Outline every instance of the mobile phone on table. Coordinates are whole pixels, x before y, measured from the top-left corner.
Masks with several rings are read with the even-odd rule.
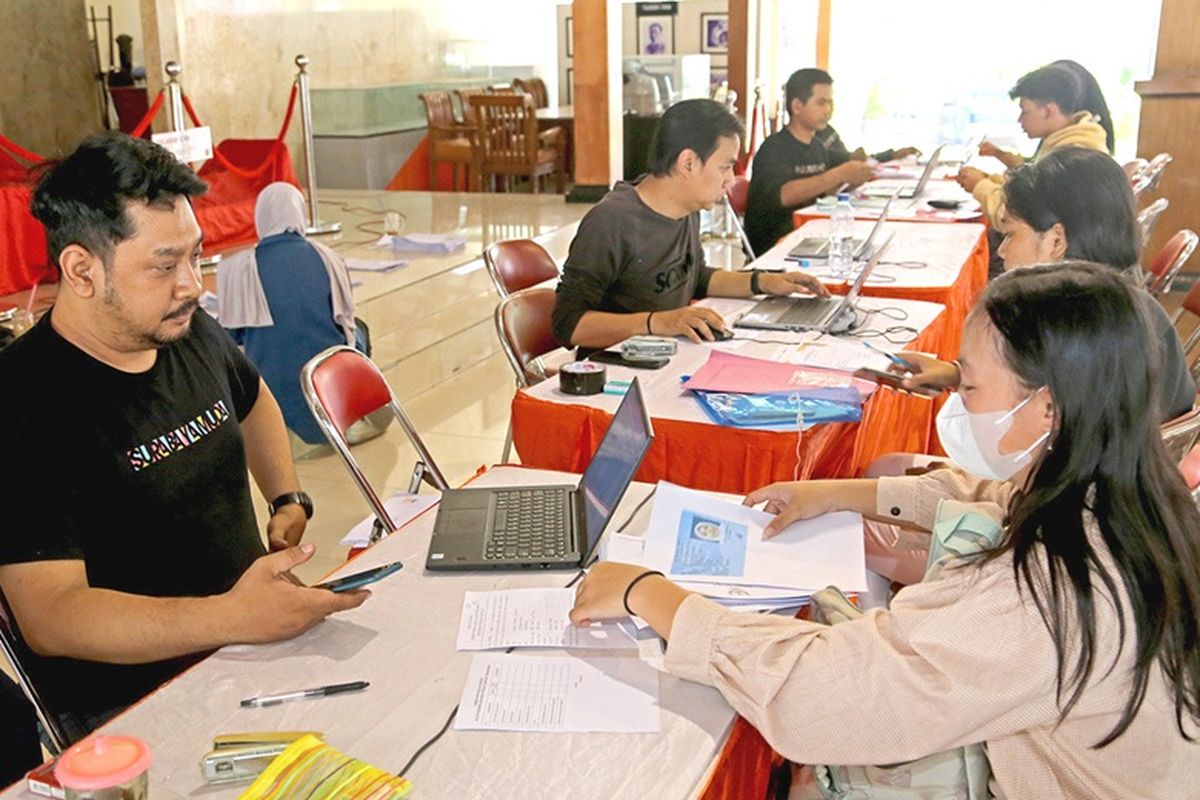
[[[325,589],[337,593],[357,589],[377,581],[400,570],[403,566],[402,562],[396,561],[357,573],[314,585],[312,588]]]

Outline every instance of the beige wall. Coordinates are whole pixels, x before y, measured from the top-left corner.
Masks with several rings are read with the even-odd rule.
[[[313,88],[376,86],[455,77],[454,68],[445,62],[459,56],[472,64],[491,64],[502,77],[504,65],[533,65],[536,72],[549,78],[554,72],[556,46],[554,6],[544,0],[507,0],[498,3],[475,0],[152,0],[143,0],[143,20],[147,20],[146,5],[153,6],[158,19],[157,39],[161,47],[147,46],[147,68],[154,73],[166,59],[178,58],[185,69],[181,80],[202,121],[213,128],[214,139],[272,137],[277,131],[296,70],[292,59],[300,52],[309,55]],[[294,121],[292,143],[298,142],[299,118]],[[300,148],[292,144],[292,156],[300,163]]]
[[[83,136],[99,127],[99,107],[92,72],[92,58],[86,29],[84,5],[78,0],[0,0],[0,132],[13,141],[41,155],[50,156],[62,153]]]

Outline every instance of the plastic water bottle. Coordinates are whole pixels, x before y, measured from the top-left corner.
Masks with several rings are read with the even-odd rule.
[[[830,218],[831,222],[828,250],[828,264],[831,275],[836,278],[846,278],[851,274],[854,258],[854,245],[853,241],[854,213],[849,194],[839,194]]]

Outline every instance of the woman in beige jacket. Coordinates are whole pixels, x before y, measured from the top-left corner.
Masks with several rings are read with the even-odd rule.
[[[772,528],[839,508],[931,528],[941,500],[954,499],[1000,506],[1007,516],[999,546],[942,572],[939,577],[901,590],[890,607],[835,626],[726,610],[640,567],[602,562],[581,583],[572,617],[576,623],[636,614],[668,641],[665,664],[674,675],[712,685],[786,757],[800,763],[873,764],[901,762],[983,741],[992,767],[992,794],[1009,800],[1071,798],[1180,800],[1195,796],[1200,780],[1200,563],[1200,516],[1160,441],[1154,371],[1143,355],[1153,344],[1130,286],[1109,268],[1073,262],[1007,273],[990,285],[964,327],[961,386],[938,418],[943,440],[956,462],[1023,488],[1010,498],[971,494],[979,485],[945,469],[917,479],[846,480],[774,484],[747,496],[778,514]]]

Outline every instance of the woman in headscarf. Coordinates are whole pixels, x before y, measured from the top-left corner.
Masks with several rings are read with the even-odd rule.
[[[306,220],[305,201],[300,191],[290,183],[276,182],[263,189],[256,201],[255,222],[260,242],[254,247],[222,261],[218,273],[219,322],[233,335],[259,370],[281,406],[287,427],[307,444],[322,444],[326,440],[304,399],[299,378],[302,367],[311,357],[333,345],[348,344],[369,353],[365,338],[360,342],[349,278],[344,259],[327,246],[305,239]]]

